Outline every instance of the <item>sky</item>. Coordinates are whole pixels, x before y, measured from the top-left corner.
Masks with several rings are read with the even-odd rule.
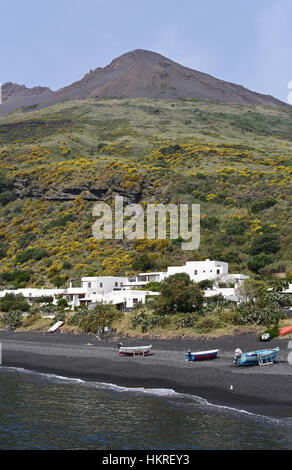
[[[109,64],[115,57],[134,49],[148,49],[159,53],[183,65],[212,75],[221,79],[242,85],[254,91],[272,95],[287,102],[290,82],[292,92],[292,0],[106,0],[52,0],[48,2],[37,0],[11,0],[1,4],[0,19],[0,84],[9,81],[30,86],[47,86],[55,90],[82,78],[89,70]]]

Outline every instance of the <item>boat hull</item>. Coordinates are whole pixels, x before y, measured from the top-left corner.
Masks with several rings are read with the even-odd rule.
[[[197,352],[185,353],[185,356],[186,360],[191,361],[198,361],[214,359],[217,357],[219,350],[211,350],[209,351],[201,351]]]
[[[292,333],[292,326],[286,326],[288,327],[284,327],[280,329],[279,334],[281,336],[291,333]]]
[[[132,347],[134,348],[128,347],[120,347],[119,350],[119,355],[122,356],[145,356],[150,354],[152,346],[150,345],[151,346],[139,347]]]

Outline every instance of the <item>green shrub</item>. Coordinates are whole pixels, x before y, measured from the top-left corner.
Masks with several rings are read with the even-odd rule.
[[[10,245],[6,242],[3,242],[1,239],[0,244],[1,242],[0,247],[0,259],[4,258],[6,257],[9,246]]]
[[[60,312],[56,314],[51,323],[51,327],[52,326],[57,322],[61,321],[65,321],[66,317],[65,313],[64,312]]]
[[[228,223],[225,227],[225,229],[228,235],[242,235],[245,231],[248,225],[246,221],[242,220],[236,220],[231,223]]]
[[[154,268],[155,264],[149,257],[146,253],[139,256],[134,260],[133,264],[133,268],[135,271],[144,272]]]
[[[214,281],[206,279],[201,281],[198,284],[199,287],[204,290],[209,289],[207,288],[212,288],[213,284]]]
[[[197,321],[195,327],[199,330],[203,332],[209,332],[213,330],[214,329],[219,328],[221,327],[223,323],[220,319],[218,315],[213,314],[204,316]]]
[[[198,315],[195,313],[189,313],[182,315],[175,323],[175,328],[179,329],[180,328],[191,328],[195,326],[197,321],[198,321]]]
[[[65,226],[68,222],[70,222],[74,220],[74,216],[71,214],[69,214],[64,216],[53,220],[43,228],[45,232],[50,229],[56,227],[61,227]]]
[[[25,250],[23,253],[17,255],[16,258],[16,264],[21,264],[28,261],[32,259],[38,261],[45,257],[49,256],[46,250],[45,250],[41,248],[33,248]]]
[[[258,255],[261,253],[269,254],[272,253],[277,253],[280,249],[280,245],[279,240],[277,234],[273,233],[267,233],[258,236],[253,240],[250,252],[251,255]]]
[[[3,314],[2,321],[5,324],[9,326],[9,328],[14,329],[15,329],[21,326],[22,324],[22,316],[21,312],[12,310],[9,310]]]
[[[37,303],[42,303],[49,304],[47,303],[51,304],[53,301],[54,300],[53,296],[41,296],[35,299],[36,304]]]
[[[208,229],[213,230],[219,227],[220,223],[220,219],[218,217],[214,216],[208,216],[210,217],[202,218],[201,221],[201,227],[204,228]]]
[[[274,206],[277,202],[276,200],[272,198],[267,198],[269,199],[256,201],[251,205],[251,209],[254,214],[255,214],[267,208]]]
[[[143,290],[148,290],[154,292],[160,292],[161,288],[161,283],[156,281],[152,281],[148,283],[143,287]]]
[[[18,238],[17,241],[19,245],[22,249],[27,247],[31,242],[37,238],[37,236],[35,233],[29,232],[27,233],[25,233]]]
[[[32,273],[31,271],[28,271],[17,269],[11,272],[4,272],[0,273],[0,280],[5,281],[11,283],[13,283],[15,288],[17,288],[21,283],[25,283],[29,281],[31,277]]]
[[[132,314],[130,319],[131,323],[131,329],[134,330],[138,327],[140,326],[147,321],[147,317],[145,313],[142,310],[141,312]]]
[[[0,298],[0,311],[4,312],[19,311],[23,312],[27,312],[30,310],[30,306],[26,299],[20,294],[15,295],[14,293],[6,293],[4,297]]]
[[[258,274],[259,270],[265,267],[273,262],[273,257],[264,253],[260,253],[260,254],[254,256],[248,259],[248,268],[253,272]]]
[[[5,206],[10,202],[14,201],[17,197],[15,193],[11,191],[6,191],[0,194],[0,204],[3,206]]]
[[[92,310],[82,309],[76,313],[77,317],[76,325],[80,327],[84,332],[89,333],[96,333],[99,327],[103,328],[107,325],[110,327],[116,321],[121,318],[123,314],[117,310],[114,306],[110,305],[97,304]],[[70,319],[70,325],[74,324],[73,318]]]

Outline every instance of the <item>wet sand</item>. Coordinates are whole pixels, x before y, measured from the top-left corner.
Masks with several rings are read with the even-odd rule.
[[[288,364],[288,339],[281,338],[265,343],[260,343],[254,335],[227,336],[214,339],[173,339],[169,340],[117,338],[113,341],[98,340],[94,335],[80,335],[64,334],[57,332],[53,334],[48,333],[0,331],[0,341],[2,345],[2,362],[4,366],[17,367],[40,372],[95,381],[111,383],[128,387],[165,388],[202,397],[211,403],[232,407],[267,416],[292,417],[292,364]],[[244,351],[266,348],[271,348],[280,345],[280,353],[276,363],[266,366],[239,367],[233,365],[233,357],[235,348],[239,347]],[[144,357],[120,357],[114,348],[120,340],[125,346],[134,345],[152,344],[152,355]],[[190,362],[184,360],[184,353],[188,350],[204,350],[216,348],[220,350],[218,358],[210,361]],[[232,384],[233,390],[229,390]]]

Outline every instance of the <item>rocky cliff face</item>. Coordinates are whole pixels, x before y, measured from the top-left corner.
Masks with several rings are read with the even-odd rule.
[[[142,191],[127,190],[117,187],[98,187],[92,186],[90,182],[82,184],[78,186],[69,186],[64,188],[54,187],[49,188],[32,185],[28,179],[22,178],[24,179],[16,179],[13,183],[13,191],[18,199],[30,198],[35,199],[43,198],[48,201],[70,201],[79,196],[88,201],[103,201],[109,199],[115,194],[123,196],[125,203],[138,203],[141,199],[142,195]]]
[[[39,86],[31,88],[27,88],[25,85],[21,85],[10,82],[6,82],[2,87],[2,102],[10,101],[15,100],[18,98],[24,97],[39,96],[45,94],[52,94],[53,92],[47,87],[41,87]]]
[[[53,95],[53,91],[46,87],[39,87],[28,88],[24,85],[21,85],[10,82],[6,82],[2,87],[2,104],[0,104],[0,114],[2,115],[14,111],[14,110],[22,107],[28,110],[33,109],[46,102]]]

